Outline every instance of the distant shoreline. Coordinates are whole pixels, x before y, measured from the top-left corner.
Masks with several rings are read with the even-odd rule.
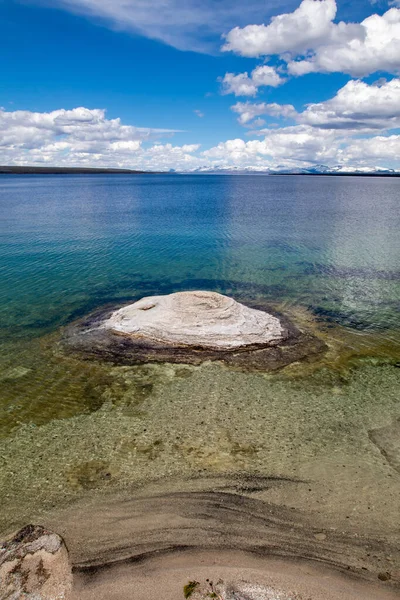
[[[342,177],[400,177],[400,173],[374,172],[365,173],[355,172],[290,172],[246,171],[228,171],[230,170],[193,172],[149,171],[127,169],[111,168],[69,167],[49,167],[27,166],[0,166],[0,175],[9,174],[17,175],[36,174],[46,174],[50,175],[65,174],[71,174],[75,175],[80,174],[128,174],[133,175],[137,174],[141,175],[150,174],[179,175],[246,175],[291,176]]]
[[[292,176],[296,175],[303,176],[315,176],[319,177],[323,176],[334,177],[386,177],[400,177],[400,173],[385,173],[375,172],[367,173],[350,172],[346,173],[274,173],[270,175],[275,175],[279,176],[286,175]]]
[[[47,167],[25,166],[0,166],[0,174],[146,174],[151,172],[137,170],[110,168],[92,168],[70,167]]]

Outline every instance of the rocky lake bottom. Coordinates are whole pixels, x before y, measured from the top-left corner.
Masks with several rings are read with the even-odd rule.
[[[90,494],[102,494],[159,481],[226,476],[273,478],[291,483],[259,491],[268,501],[304,512],[317,528],[335,527],[395,541],[398,537],[400,455],[393,428],[398,427],[399,362],[394,358],[395,344],[390,349],[391,357],[386,356],[382,348],[365,347],[365,336],[357,349],[360,337],[343,330],[316,325],[304,312],[296,317],[328,344],[329,351],[316,361],[296,363],[274,373],[246,372],[208,361],[201,365],[159,364],[120,366],[94,361],[83,361],[60,352],[55,334],[36,342],[37,350],[27,349],[31,362],[13,361],[2,377],[5,390],[18,387],[22,403],[11,411],[8,434],[0,441],[0,471],[1,529],[11,530],[33,520],[41,519],[55,507]],[[27,420],[30,413],[32,421],[18,426],[18,418]],[[39,409],[42,402],[49,406],[49,411]],[[46,402],[46,395],[51,395],[52,403]]]

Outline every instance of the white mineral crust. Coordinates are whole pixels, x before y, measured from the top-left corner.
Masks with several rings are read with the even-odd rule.
[[[131,337],[160,343],[171,346],[196,346],[209,349],[226,350],[257,344],[267,345],[278,342],[283,336],[283,329],[278,318],[265,312],[247,307],[233,299],[215,292],[203,291],[190,291],[161,296],[145,297],[133,304],[124,307],[116,311],[103,323],[103,327]]]

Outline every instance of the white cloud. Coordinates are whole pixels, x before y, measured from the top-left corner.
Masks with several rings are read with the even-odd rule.
[[[279,75],[273,67],[266,65],[255,67],[255,69],[252,72],[252,79],[254,83],[257,87],[268,86],[273,87],[277,87],[283,83],[284,81]]]
[[[236,96],[255,96],[257,92],[257,87],[249,76],[247,72],[236,75],[232,73],[226,73],[222,81],[223,86],[222,93],[224,94],[228,94],[232,93]]]
[[[384,165],[395,160],[397,161],[397,168],[399,169],[398,157],[400,156],[400,135],[392,135],[388,136],[377,136],[366,139],[365,138],[357,140],[352,143],[343,150],[340,157],[343,162],[371,165],[372,164],[380,164]]]
[[[188,144],[180,146],[174,146],[169,143],[165,144],[158,144],[146,149],[143,148],[141,153],[137,158],[136,163],[140,169],[153,171],[174,169],[179,170],[190,170],[197,167],[199,163],[198,157],[194,155],[200,148],[200,144]]]
[[[297,161],[329,162],[335,155],[337,149],[342,141],[337,137],[336,133],[329,130],[316,130],[311,127],[304,125],[299,125],[279,129],[266,131],[265,139],[259,142],[263,153],[267,153],[275,158],[286,159],[294,159]]]
[[[400,135],[380,136],[352,140],[344,137],[334,130],[326,130],[318,129],[305,125],[292,126],[274,131],[268,129],[264,139],[245,141],[239,138],[220,143],[216,146],[205,151],[203,155],[209,165],[221,168],[228,168],[234,166],[238,168],[254,167],[256,169],[274,169],[283,167],[290,169],[310,167],[316,164],[349,166],[353,169],[359,167],[391,167],[400,170]]]
[[[400,9],[392,8],[382,15],[374,14],[365,19],[360,23],[333,23],[336,13],[336,0],[304,0],[293,13],[282,14],[272,18],[269,25],[248,25],[244,28],[236,27],[227,34],[225,44],[222,49],[226,51],[232,51],[243,56],[254,57],[277,55],[287,63],[289,73],[298,76],[311,72],[343,72],[359,78],[378,71],[396,73],[400,72]]]
[[[314,46],[321,44],[326,36],[330,35],[331,24],[336,15],[336,5],[335,0],[303,0],[300,6],[293,13],[283,14],[272,17],[270,25],[248,25],[243,28],[235,27],[226,36],[226,42],[222,49],[226,51],[232,51],[243,56],[254,57],[281,54],[289,52],[301,53]]]
[[[386,130],[400,127],[400,79],[395,79],[378,85],[369,85],[359,80],[351,80],[330,100],[320,103],[310,104],[305,111],[298,116],[298,121],[317,127],[345,129],[373,129]]]
[[[27,148],[51,141],[57,136],[64,136],[64,140],[71,143],[84,142],[98,144],[120,140],[145,140],[154,135],[174,132],[170,130],[153,129],[122,125],[120,119],[106,119],[105,110],[101,109],[89,109],[81,107],[70,110],[61,109],[45,113],[18,110],[8,112],[0,109],[0,132],[2,144],[17,143],[20,147]]]
[[[359,35],[341,40],[336,40],[334,35],[340,25],[334,26],[331,38],[324,44],[316,48],[313,56],[304,60],[289,62],[288,67],[289,72],[295,75],[299,75],[309,72],[344,72],[356,77],[362,77],[378,71],[384,71],[394,73],[400,73],[400,9],[392,8],[383,15],[372,15],[363,21],[359,26],[360,30]]]
[[[357,137],[357,129],[336,128],[337,119],[341,119],[343,114],[353,116],[353,108],[364,104],[362,98],[357,99],[357,94],[362,94],[371,111],[362,113],[366,121],[391,118],[398,88],[398,79],[394,82],[385,82],[379,87],[353,82],[356,92],[346,86],[330,101],[309,106],[303,113],[297,114],[298,125],[259,131],[260,139],[244,140],[240,138],[221,142],[214,147],[202,150],[199,144],[191,143],[180,145],[151,142],[152,137],[161,135],[160,130],[142,129],[124,125],[117,119],[107,120],[103,109],[78,108],[68,111],[62,109],[46,113],[23,111],[0,111],[0,164],[111,167],[121,167],[156,171],[174,169],[188,172],[201,167],[252,167],[260,169],[275,168],[280,165],[292,168],[320,163],[331,165],[338,164],[396,166],[400,169],[400,135]],[[255,119],[261,114],[292,116],[294,109],[291,105],[236,103],[235,110],[244,121]],[[326,127],[331,119],[336,127]]]
[[[260,103],[254,104],[250,102],[239,102],[231,107],[231,110],[239,114],[238,120],[240,124],[245,125],[251,121],[257,116],[266,115],[277,117],[292,118],[298,115],[293,106],[289,104],[283,105],[275,103]],[[254,121],[252,125],[257,125]]]
[[[293,119],[300,124],[309,125],[316,128],[344,130],[355,132],[370,133],[376,131],[386,131],[400,127],[400,79],[396,78],[390,81],[382,79],[370,85],[360,80],[352,80],[340,89],[334,97],[324,102],[309,104],[303,112],[297,112],[293,106],[289,104],[282,105],[275,103],[268,104],[264,103],[238,102],[230,108],[239,115],[239,124],[257,126],[253,120],[256,116],[267,115],[289,119]]]
[[[282,9],[282,0],[269,0],[267,6],[264,0],[253,0],[245,5],[242,0],[103,0],[31,0],[37,3],[65,9],[97,19],[101,18],[114,27],[143,35],[163,42],[180,49],[205,52],[216,50],[221,34],[237,24],[245,24],[253,20],[257,22],[265,17],[266,9],[270,15],[275,10]],[[283,0],[284,7],[293,5],[293,0]]]
[[[322,162],[332,159],[341,144],[335,133],[327,130],[316,130],[311,127],[303,125],[283,128],[276,130],[266,130],[264,140],[251,140],[246,142],[241,139],[230,140],[222,142],[215,147],[205,151],[203,155],[212,160],[219,159],[220,164],[239,164],[244,166],[267,161],[270,165],[284,162],[300,164],[312,162]]]
[[[139,168],[137,164],[143,164],[145,151],[142,147],[142,143],[163,135],[171,135],[172,130],[141,128],[122,124],[120,119],[107,119],[103,109],[91,109],[79,107],[71,110],[62,109],[49,112],[11,111],[0,110],[0,163],[5,164],[45,164],[61,166],[109,166]],[[164,146],[157,145],[152,148],[161,148],[165,155],[172,156],[178,161],[187,161],[187,155],[199,148],[194,145],[178,148],[168,144]],[[154,151],[147,156],[154,156]]]
[[[236,96],[256,96],[259,87],[277,87],[285,82],[283,80],[272,66],[263,65],[255,68],[249,77],[247,72],[236,75],[232,73],[226,73],[222,81],[223,86],[222,93],[227,94],[233,93]]]
[[[203,118],[205,116],[203,112],[197,109],[196,108],[193,112],[200,118]]]
[[[135,152],[140,149],[141,143],[139,140],[132,140],[128,141],[120,141],[112,142],[109,147],[110,150],[116,152]]]

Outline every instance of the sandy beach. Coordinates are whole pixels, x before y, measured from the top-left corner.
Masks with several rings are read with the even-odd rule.
[[[237,585],[245,587],[251,595],[240,597],[261,600],[394,600],[399,594],[370,583],[362,582],[351,576],[345,576],[334,571],[306,561],[291,561],[274,558],[263,558],[256,555],[234,551],[199,550],[201,551],[179,551],[150,559],[137,563],[120,565],[91,577],[76,573],[74,580],[73,600],[121,600],[125,598],[133,598],[137,600],[177,600],[184,597],[183,588],[190,581],[197,581],[201,584],[222,580],[233,586]]]
[[[273,504],[262,499],[268,489],[277,484],[273,481],[224,476],[181,482],[173,481],[156,483],[119,494],[93,495],[62,509],[57,508],[46,517],[44,524],[64,537],[73,569],[73,600],[122,600],[126,598],[137,600],[176,599],[183,598],[183,586],[190,581],[221,580],[232,583],[244,582],[278,591],[271,598],[309,600],[384,600],[398,597],[400,591],[399,546],[395,540],[378,540],[344,532],[332,527],[325,530],[312,526],[305,512]],[[270,598],[265,594],[249,598]]]

